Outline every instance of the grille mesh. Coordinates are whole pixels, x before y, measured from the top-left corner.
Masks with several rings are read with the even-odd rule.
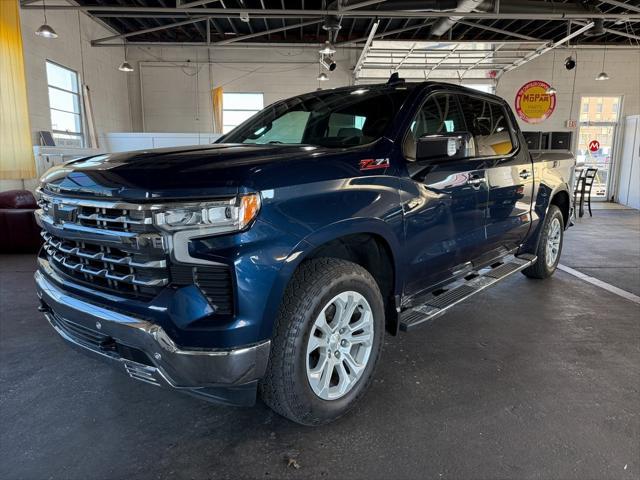
[[[203,293],[209,302],[216,307],[216,313],[223,315],[232,315],[234,312],[233,277],[231,268],[225,265],[204,267],[202,266],[193,267],[184,265],[171,265],[171,274],[172,284],[177,285],[182,285],[195,284]]]

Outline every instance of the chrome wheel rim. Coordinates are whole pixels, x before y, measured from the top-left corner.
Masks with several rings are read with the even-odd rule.
[[[316,395],[323,400],[336,400],[347,394],[362,376],[370,358],[373,345],[374,326],[372,309],[363,295],[354,291],[346,291],[337,295],[326,304],[314,322],[309,335],[306,352],[306,371],[309,384]]]
[[[562,230],[560,222],[558,218],[554,218],[551,223],[547,239],[546,250],[546,262],[548,267],[553,267],[555,264],[559,254],[561,240]]]

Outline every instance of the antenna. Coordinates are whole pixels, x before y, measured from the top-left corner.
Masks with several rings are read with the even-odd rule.
[[[395,73],[392,73],[388,81],[387,80],[387,85],[400,84],[401,84],[405,83],[405,79],[401,79],[398,72],[393,72]]]

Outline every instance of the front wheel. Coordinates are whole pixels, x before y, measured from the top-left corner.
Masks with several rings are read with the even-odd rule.
[[[562,249],[564,230],[564,220],[560,210],[556,205],[551,205],[545,218],[538,245],[537,256],[538,258],[535,264],[523,270],[523,272],[527,277],[541,279],[550,277],[555,271],[559,262]]]
[[[367,390],[380,354],[384,332],[384,309],[382,296],[375,280],[365,269],[349,261],[330,258],[318,258],[303,263],[295,273],[284,295],[277,322],[267,373],[260,386],[262,400],[278,413],[291,420],[304,425],[319,425],[335,420],[351,409]]]

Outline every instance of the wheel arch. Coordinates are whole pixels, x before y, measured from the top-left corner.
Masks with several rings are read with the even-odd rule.
[[[551,198],[549,205],[554,205],[558,207],[562,213],[563,217],[564,224],[565,230],[569,224],[571,211],[570,207],[571,205],[571,199],[569,193],[566,189],[561,189],[554,193]],[[548,213],[549,208],[548,206],[547,213]]]

